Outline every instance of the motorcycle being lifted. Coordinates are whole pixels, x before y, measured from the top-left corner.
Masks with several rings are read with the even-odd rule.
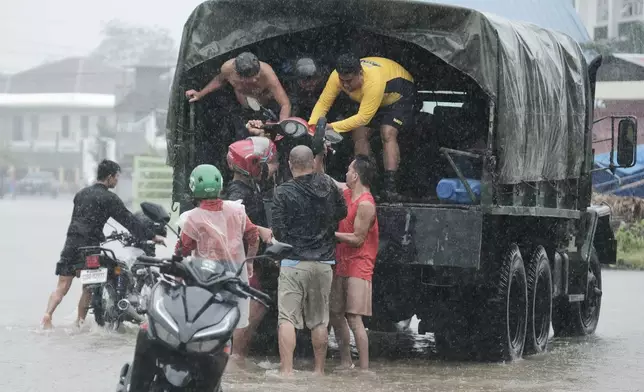
[[[78,249],[84,256],[84,262],[80,269],[80,280],[84,289],[92,291],[92,298],[90,306],[97,324],[110,330],[117,330],[123,321],[139,324],[144,321],[146,298],[150,295],[150,291],[159,276],[158,272],[136,262],[136,258],[142,255],[155,256],[155,245],[153,241],[140,240],[128,233],[114,231],[108,236],[101,246],[82,247]],[[167,232],[164,227],[153,222],[142,214],[138,212],[135,216],[158,235],[166,236]],[[113,250],[102,246],[111,241],[119,241],[123,247],[123,251],[118,258]]]
[[[123,366],[116,392],[134,391],[221,391],[221,380],[231,351],[231,337],[240,319],[237,298],[252,298],[267,307],[271,299],[268,295],[249,286],[239,278],[246,262],[261,258],[279,260],[287,256],[293,247],[274,241],[262,256],[247,259],[241,265],[220,260],[216,261],[196,257],[160,259],[144,256],[138,258],[140,263],[160,268],[162,276],[153,288],[148,311],[148,322],[142,325],[137,337],[133,361]],[[144,202],[141,206],[146,215],[157,222],[169,222],[169,215],[160,205]]]
[[[308,145],[316,155],[326,147],[332,154],[336,152],[331,146],[339,143],[344,139],[340,134],[331,129],[327,129],[327,122],[326,118],[321,118],[315,126],[311,126],[303,119],[299,117],[291,117],[278,122],[278,116],[271,110],[262,106],[257,100],[251,97],[247,97],[246,100],[249,107],[253,110],[260,113],[264,119],[261,128],[267,137],[271,138],[275,142],[278,152],[280,167],[280,183],[291,178],[288,168],[288,156],[291,149],[298,145]]]

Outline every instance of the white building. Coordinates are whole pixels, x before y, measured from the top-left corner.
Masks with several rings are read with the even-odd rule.
[[[625,35],[629,30],[631,25],[635,22],[644,22],[644,0],[571,0],[581,19],[587,29],[593,40],[612,39]]]
[[[83,171],[83,146],[87,147],[85,140],[96,138],[99,131],[99,124],[114,125],[116,121],[114,109],[116,104],[115,89],[123,78],[123,71],[86,58],[71,58],[47,64],[10,76],[4,81],[0,95],[0,148],[10,153],[13,163],[12,171],[18,179],[30,171],[48,171],[54,173],[62,184],[72,187],[82,185]]]

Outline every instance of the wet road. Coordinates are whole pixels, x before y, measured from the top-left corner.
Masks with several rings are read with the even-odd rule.
[[[489,364],[438,361],[430,352],[432,334],[422,337],[409,333],[372,336],[372,367],[376,374],[375,378],[364,378],[354,375],[331,374],[323,380],[312,380],[307,376],[308,362],[299,360],[295,366],[302,370],[297,381],[281,382],[267,379],[261,369],[245,372],[233,370],[225,380],[225,391],[323,391],[327,390],[415,391],[644,391],[644,272],[604,271],[604,294],[601,319],[596,336],[585,339],[554,339],[549,353],[508,364]],[[72,327],[80,288],[77,281],[53,317],[56,330],[47,333],[39,331],[38,325],[46,304],[47,298],[55,283],[54,269],[63,241],[71,210],[71,197],[58,199],[0,200],[0,222],[2,226],[2,281],[0,291],[0,391],[26,391],[105,392],[114,390],[121,365],[132,358],[135,328],[129,328],[123,333],[109,334],[97,328],[88,316],[88,325],[79,332]],[[266,367],[276,364],[277,358],[256,358],[257,362]],[[394,359],[393,352],[402,352],[409,359]]]

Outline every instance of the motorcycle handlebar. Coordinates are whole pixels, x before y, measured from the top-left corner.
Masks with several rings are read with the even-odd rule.
[[[106,241],[119,240],[121,240],[126,238],[129,236],[125,233],[114,233],[106,237]]]
[[[242,282],[237,279],[229,282],[223,287],[228,291],[242,298],[246,298],[250,297],[255,300],[259,302],[266,307],[269,307],[268,303],[272,301],[270,297],[266,294],[262,292],[251,287],[243,282]]]
[[[145,263],[158,264],[163,264],[166,260],[144,255],[142,255],[137,257],[137,260]]]
[[[122,232],[120,233],[114,232],[114,233],[106,237],[106,242],[111,241],[118,241],[123,242],[137,246],[150,245],[156,245],[155,241],[150,240],[146,240],[138,241],[129,233]]]
[[[253,296],[263,300],[266,302],[270,302],[272,301],[270,296],[254,288],[249,286],[245,286],[244,289],[245,289]]]

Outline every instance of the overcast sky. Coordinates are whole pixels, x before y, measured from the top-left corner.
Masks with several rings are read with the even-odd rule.
[[[70,56],[86,54],[100,42],[103,23],[116,18],[133,23],[152,26],[156,25],[170,29],[178,45],[180,41],[184,22],[201,0],[105,0],[101,1],[85,0],[24,0],[20,1],[0,0],[0,73],[12,73],[32,67],[47,61],[55,60]]]

